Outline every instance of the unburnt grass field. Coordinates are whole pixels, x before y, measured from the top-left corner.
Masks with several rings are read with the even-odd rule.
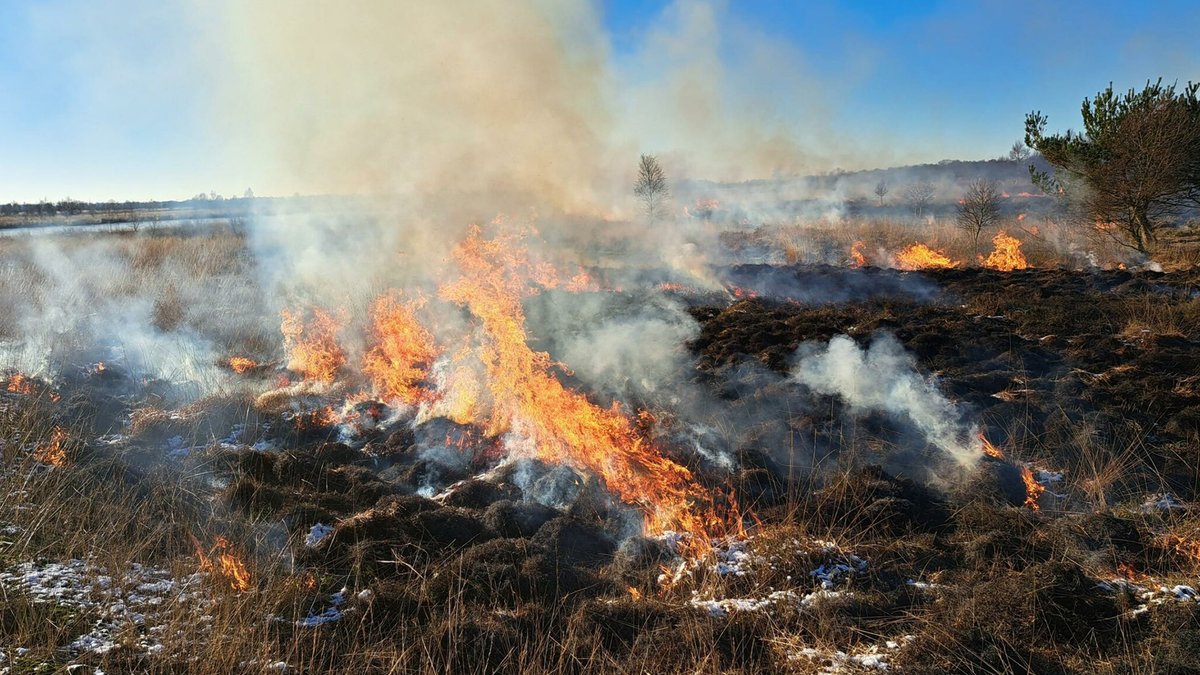
[[[3,240],[0,303],[13,318],[1,336],[14,361],[0,399],[0,672],[725,673],[761,672],[1186,673],[1200,660],[1200,334],[1200,276],[1192,243],[1167,245],[1157,272],[1084,241],[1070,248],[1048,230],[1008,229],[1023,241],[1032,269],[1002,272],[973,267],[907,272],[885,268],[891,251],[926,240],[956,260],[971,260],[970,245],[950,230],[867,222],[844,230],[742,232],[721,238],[730,251],[767,251],[761,263],[728,265],[720,273],[737,292],[712,294],[673,284],[664,290],[696,321],[685,379],[723,404],[719,434],[735,462],[719,473],[682,451],[673,454],[706,482],[734,488],[746,515],[747,535],[720,539],[700,557],[682,556],[672,536],[641,537],[630,513],[594,475],[536,461],[504,461],[483,428],[434,419],[417,426],[370,399],[339,409],[337,421],[295,407],[313,391],[281,380],[284,358],[279,334],[265,331],[256,264],[237,231],[58,237],[51,252],[32,238]],[[798,348],[845,335],[861,344],[891,334],[997,450],[953,473],[930,470],[906,425],[881,412],[851,411],[837,396],[815,396],[787,377]],[[105,316],[40,334],[49,369],[30,362],[31,322],[134,304],[148,325],[116,352],[92,338]],[[108,267],[78,272],[95,283],[66,286],[55,264],[98,246]],[[147,375],[146,361],[193,358],[198,384],[179,387],[166,368]],[[869,265],[850,269],[849,247],[861,239]],[[174,349],[198,333],[216,350]],[[424,453],[435,436],[454,458]],[[257,365],[234,373],[231,356],[251,358]],[[779,403],[774,420],[761,419],[764,402]]]

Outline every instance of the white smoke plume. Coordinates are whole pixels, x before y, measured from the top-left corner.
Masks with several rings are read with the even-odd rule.
[[[841,397],[852,412],[882,411],[906,419],[924,434],[928,442],[945,452],[963,466],[972,465],[982,454],[973,428],[963,420],[963,412],[941,393],[935,379],[918,372],[915,358],[891,335],[881,334],[873,339],[866,349],[860,348],[849,336],[837,335],[826,345],[807,344],[800,347],[792,373],[794,378],[817,393]]]

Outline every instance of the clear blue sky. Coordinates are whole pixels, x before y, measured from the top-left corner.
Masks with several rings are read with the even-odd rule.
[[[1023,115],[1033,108],[1048,112],[1054,129],[1077,125],[1079,102],[1113,80],[1118,87],[1140,86],[1147,78],[1200,81],[1200,2],[803,2],[730,0],[717,4],[719,17],[738,29],[788,45],[793,62],[777,63],[778,69],[802,69],[819,79],[835,133],[885,140],[892,148],[879,162],[889,164],[998,156],[1020,135]],[[222,134],[212,125],[211,90],[220,77],[220,42],[196,40],[197,4],[182,0],[0,0],[0,201],[48,198],[185,198],[200,191],[239,192],[255,182],[222,157]],[[669,3],[646,0],[604,0],[599,7],[616,71],[637,67],[628,59],[662,20]]]

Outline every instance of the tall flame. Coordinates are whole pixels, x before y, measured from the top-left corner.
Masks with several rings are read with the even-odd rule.
[[[51,432],[50,439],[44,444],[38,447],[34,453],[34,460],[46,465],[60,468],[66,466],[67,462],[66,445],[68,438],[67,431],[56,425]]]
[[[615,403],[610,409],[597,406],[580,393],[566,389],[551,371],[556,365],[546,353],[534,351],[527,346],[522,296],[537,290],[529,284],[529,265],[526,251],[513,236],[484,239],[475,226],[453,252],[462,276],[438,289],[443,299],[468,308],[480,324],[484,338],[477,354],[487,378],[486,424],[489,435],[509,432],[529,442],[533,455],[543,460],[570,465],[598,474],[622,501],[639,506],[645,514],[645,529],[650,535],[670,530],[690,533],[701,543],[725,528],[723,520],[717,516],[713,496],[696,482],[687,468],[663,456],[654,446],[643,439]]]
[[[863,250],[865,246],[865,242],[861,240],[857,240],[852,243],[850,250],[851,266],[855,268],[860,268],[866,265],[866,259]]]
[[[288,359],[288,369],[301,373],[305,379],[328,383],[334,380],[338,371],[346,362],[345,352],[337,341],[337,334],[341,327],[342,322],[329,313],[319,309],[312,310],[312,321],[306,324],[298,313],[285,309],[281,313],[281,330]]]
[[[942,269],[956,267],[959,263],[953,261],[942,252],[934,250],[922,243],[914,243],[896,254],[896,267],[901,270]]]
[[[1024,254],[1020,251],[1021,241],[1008,235],[1004,231],[1000,231],[993,239],[994,250],[990,254],[983,262],[984,267],[995,270],[1007,272],[1027,269],[1029,266]]]
[[[370,312],[372,320],[371,332],[374,346],[364,355],[362,370],[371,380],[377,394],[383,399],[415,404],[428,397],[428,390],[421,386],[428,375],[430,366],[440,353],[432,335],[417,321],[416,312],[424,302],[418,298],[402,303],[396,294],[386,294],[373,301]]]
[[[1039,500],[1041,496],[1047,489],[1037,481],[1031,468],[1027,465],[1021,467],[1022,477],[1026,490],[1026,498],[1024,503],[1034,511],[1040,510]]]
[[[232,545],[225,537],[217,536],[210,552],[206,554],[198,541],[194,541],[200,572],[206,572],[224,580],[232,590],[239,592],[245,592],[251,589],[252,585],[251,575],[243,562],[232,553]]]

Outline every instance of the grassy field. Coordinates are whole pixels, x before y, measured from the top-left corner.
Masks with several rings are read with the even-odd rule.
[[[863,221],[748,230],[720,235],[731,260],[754,247],[769,265],[731,270],[747,293],[667,288],[589,288],[578,295],[641,305],[650,295],[670,297],[694,323],[680,382],[718,404],[701,420],[648,395],[643,430],[706,485],[734,488],[746,513],[747,535],[719,539],[700,556],[681,555],[671,536],[640,537],[636,509],[617,500],[597,476],[540,460],[504,461],[483,426],[416,417],[384,402],[348,400],[355,376],[317,387],[287,372],[277,306],[240,229],[0,239],[0,339],[10,363],[0,401],[0,672],[727,673],[791,672],[1034,673],[1186,673],[1200,659],[1200,342],[1200,245],[1193,233],[1177,232],[1148,269],[1116,246],[1043,223],[1010,223],[1031,269],[1003,272],[978,268],[969,240],[948,225]],[[947,468],[907,421],[802,387],[792,377],[797,350],[845,335],[861,346],[884,334],[895,336],[922,376],[969,416],[1001,455]],[[896,252],[919,240],[961,265],[915,273],[892,270]],[[716,437],[731,465],[716,465],[688,449]],[[558,376],[604,405],[607,395],[578,372]],[[790,295],[787,289],[842,288],[835,302]],[[254,368],[235,373],[230,357],[251,358]],[[849,268],[858,240],[867,266]]]

